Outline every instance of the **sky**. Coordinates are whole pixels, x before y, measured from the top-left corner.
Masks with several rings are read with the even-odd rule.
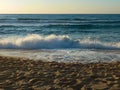
[[[30,14],[28,13],[33,14],[120,14],[120,0],[0,0],[0,14]]]

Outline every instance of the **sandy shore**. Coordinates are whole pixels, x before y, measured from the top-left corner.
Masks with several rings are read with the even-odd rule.
[[[0,90],[14,90],[18,89],[19,90],[120,90],[120,62],[103,63],[89,64],[85,64],[77,63],[79,64],[67,63],[48,62],[36,61],[19,58],[5,57],[0,57]]]

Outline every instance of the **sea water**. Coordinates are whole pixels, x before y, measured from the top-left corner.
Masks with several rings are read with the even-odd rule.
[[[0,55],[9,56],[25,57],[36,60],[44,60],[62,62],[80,62],[84,63],[95,62],[102,62],[119,61],[120,59],[120,14],[9,14],[4,14],[0,15]]]

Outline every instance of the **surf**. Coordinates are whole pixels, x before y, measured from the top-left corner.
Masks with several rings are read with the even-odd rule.
[[[120,42],[111,42],[113,43],[107,42],[109,43],[105,42],[102,42],[98,40],[91,40],[87,38],[85,39],[73,39],[69,36],[65,35],[56,35],[54,34],[45,36],[37,34],[29,34],[25,36],[10,36],[2,38],[0,38],[0,49],[98,49],[115,50],[120,50]]]

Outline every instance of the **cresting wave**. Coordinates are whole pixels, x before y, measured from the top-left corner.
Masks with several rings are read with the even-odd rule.
[[[0,41],[0,48],[3,49],[73,49],[71,48],[78,49],[101,49],[114,50],[119,49],[120,51],[120,42],[114,43],[103,43],[99,41],[96,40],[96,41],[91,40],[87,39],[81,40],[77,39],[79,40],[74,40],[72,39],[68,36],[63,35],[59,36],[61,35],[57,36],[55,35],[43,36],[36,34],[29,34],[29,35],[22,37],[15,36],[13,37],[1,38]]]

